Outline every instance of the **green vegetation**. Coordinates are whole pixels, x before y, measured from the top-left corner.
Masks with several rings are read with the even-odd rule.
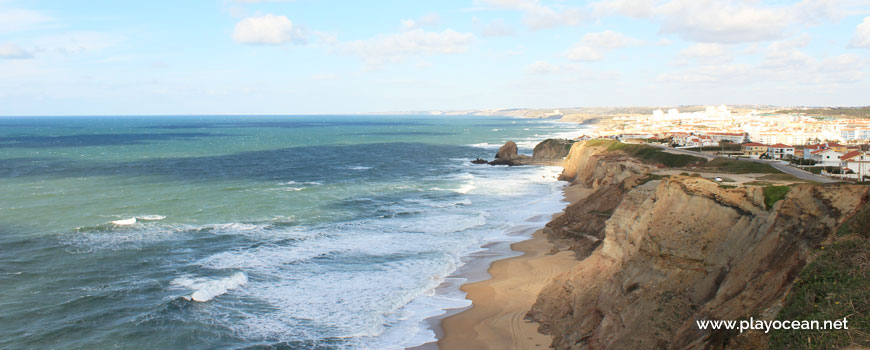
[[[777,318],[781,320],[816,320],[821,321],[848,318],[848,330],[783,330],[771,332],[770,349],[839,349],[851,346],[857,348],[870,346],[870,271],[870,242],[865,238],[839,242],[827,247],[822,247],[818,250],[821,254],[811,263],[802,270]],[[868,226],[862,226],[865,233]]]
[[[855,234],[864,239],[870,239],[870,205],[866,205],[863,209],[859,211],[850,218],[839,228],[837,232],[839,236],[845,236]]]
[[[686,150],[699,152],[702,151],[742,151],[742,144],[726,143],[722,143],[717,146],[706,146],[702,148],[696,147],[690,148],[686,148]]]
[[[669,153],[660,148],[652,146],[640,144],[628,144],[612,140],[603,140],[599,139],[586,141],[586,145],[594,147],[607,147],[607,151],[618,151],[646,162],[659,164],[673,168],[681,168],[690,167],[702,171],[740,174],[751,173],[763,173],[776,174],[782,173],[768,164],[757,162],[743,161],[731,158],[716,158],[710,161],[703,158],[689,155]]]
[[[816,164],[817,163],[815,160],[809,159],[798,158],[794,158],[789,160],[790,163],[794,165],[806,165],[811,166]]]
[[[590,140],[586,143],[591,146],[607,146],[607,151],[619,151],[631,156],[647,162],[659,164],[669,167],[684,167],[693,164],[699,164],[705,162],[704,158],[687,155],[668,153],[657,147],[639,144],[628,144],[617,141],[609,140]]]
[[[808,182],[798,178],[792,175],[783,173],[777,174],[768,174],[757,178],[761,180],[776,181],[781,181],[802,182]]]
[[[800,114],[811,116],[839,117],[842,118],[870,118],[870,106],[866,106],[864,107],[844,107],[822,108],[801,109],[783,110],[778,111],[777,113]]]
[[[659,180],[669,176],[663,175],[648,174],[645,178],[641,179],[638,183],[638,186],[645,184],[650,181]]]
[[[704,168],[708,168],[704,170],[719,172],[740,174],[753,173],[766,173],[775,174],[782,173],[768,164],[764,163],[745,161],[727,158],[716,158],[707,162],[700,167]]]
[[[765,205],[768,210],[771,209],[776,202],[783,199],[788,192],[790,188],[789,186],[768,186],[763,188],[764,199]]]

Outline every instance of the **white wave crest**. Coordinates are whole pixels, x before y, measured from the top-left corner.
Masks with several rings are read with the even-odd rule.
[[[137,220],[137,218],[132,218],[112,221],[110,222],[113,224],[119,226],[127,226],[136,224]]]
[[[190,289],[194,291],[190,296],[186,296],[185,299],[201,302],[206,302],[211,300],[232,290],[244,285],[248,282],[247,276],[241,272],[237,272],[231,276],[221,279],[211,280],[204,278],[178,278],[172,281],[172,284]]]

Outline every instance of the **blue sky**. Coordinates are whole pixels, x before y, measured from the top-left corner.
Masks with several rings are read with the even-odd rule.
[[[870,0],[813,0],[791,1],[734,0],[611,0],[589,1],[523,0],[363,1],[314,0],[86,1],[0,0],[0,115],[227,114],[305,114],[424,110],[486,109],[491,108],[705,104],[870,105]]]

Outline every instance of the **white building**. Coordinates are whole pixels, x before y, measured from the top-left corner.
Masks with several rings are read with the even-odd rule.
[[[795,147],[779,143],[772,145],[768,146],[768,154],[774,159],[788,159],[794,157],[794,153]]]
[[[836,167],[840,166],[841,159],[840,158],[843,154],[832,149],[821,149],[811,152],[812,159],[816,161],[818,166],[832,166]]]
[[[870,153],[855,150],[847,153],[841,156],[841,166],[850,170],[856,174],[855,177],[862,180],[865,177],[870,177]]]

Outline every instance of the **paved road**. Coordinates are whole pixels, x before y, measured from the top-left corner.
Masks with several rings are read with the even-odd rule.
[[[840,180],[822,176],[811,173],[804,170],[780,163],[781,162],[772,161],[756,160],[752,159],[748,161],[760,162],[769,164],[778,170],[782,171],[784,173],[789,174],[801,179],[823,183],[829,183],[840,182]]]
[[[743,158],[738,160],[766,163],[778,170],[804,180],[813,181],[821,183],[829,183],[840,182],[840,180],[811,173],[782,163],[777,161],[770,161],[755,159],[747,159]],[[706,159],[710,160],[716,157],[712,155],[683,149],[678,149],[656,145],[655,146],[662,148],[665,152],[689,155],[706,158]]]

